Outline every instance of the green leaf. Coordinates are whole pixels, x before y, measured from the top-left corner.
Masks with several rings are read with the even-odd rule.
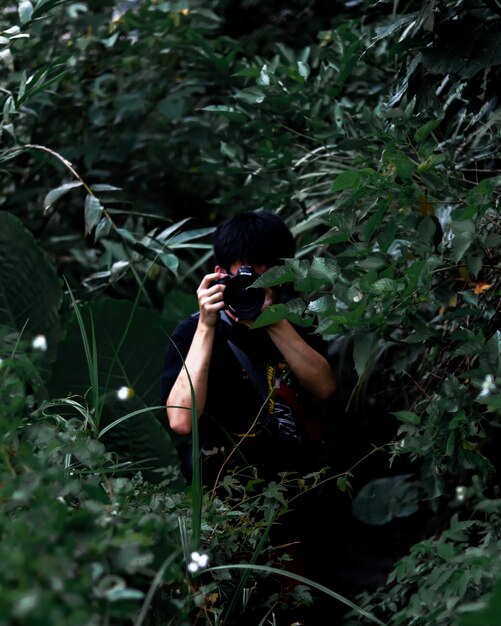
[[[168,269],[175,273],[176,273],[179,265],[179,260],[177,256],[170,253],[160,254],[159,258],[160,262]]]
[[[371,333],[360,335],[355,335],[353,349],[353,353],[355,368],[360,380],[364,374],[368,365],[369,361],[374,354],[377,347],[377,335]]]
[[[356,189],[360,187],[362,180],[362,175],[357,171],[351,170],[353,171],[346,171],[338,175],[334,181],[331,188],[333,192],[337,192],[349,189]]]
[[[66,183],[56,188],[51,190],[45,197],[43,204],[44,211],[49,209],[54,203],[72,189],[82,186],[83,183],[79,181],[72,182]]]
[[[272,305],[261,314],[254,323],[252,328],[256,329],[275,323],[284,319],[287,319],[299,325],[310,325],[312,320],[307,320],[303,324],[302,316],[306,307],[304,302],[300,297],[283,304],[278,304]]]
[[[134,392],[146,405],[157,406],[159,398],[158,382],[162,367],[163,358],[168,344],[167,323],[151,310],[137,307],[129,301],[105,299],[91,302],[80,308],[81,316],[89,337],[93,324],[96,341],[99,389],[100,394],[114,394],[120,387],[125,386],[132,388]],[[48,386],[52,397],[64,397],[70,394],[85,396],[89,388],[89,374],[79,325],[77,319],[73,318],[68,325],[66,336],[59,346],[57,359],[53,367],[53,374]]]
[[[96,227],[95,236],[95,240],[96,242],[106,237],[110,232],[112,227],[112,223],[109,217],[105,215],[98,223]]]
[[[122,188],[107,184],[92,184],[91,187],[92,191],[97,192],[116,191],[120,191],[123,189]]]
[[[413,412],[409,411],[400,411],[392,413],[402,422],[407,423],[418,426],[420,423],[420,416]]]
[[[264,102],[266,95],[262,90],[256,87],[250,87],[237,92],[234,97],[248,104],[260,104]]]
[[[339,275],[340,271],[338,263],[333,259],[326,257],[314,257],[311,262],[309,273],[311,277],[323,280],[331,284],[335,283]]]
[[[388,161],[395,169],[397,175],[404,179],[411,179],[415,168],[414,164],[412,163],[404,153],[398,150],[389,150],[385,155]]]
[[[40,334],[46,335],[49,348],[54,345],[60,331],[59,309],[63,298],[61,283],[54,268],[37,245],[31,233],[26,230],[20,220],[12,214],[0,210],[0,324],[18,332],[23,331],[28,337]]]
[[[349,486],[349,482],[347,476],[342,476],[338,477],[336,482],[338,489],[342,492],[346,492],[346,491]]]
[[[452,257],[454,262],[459,262],[472,243],[476,232],[475,221],[467,219],[469,220],[457,221],[453,221],[452,226],[453,237],[452,244]]]
[[[395,289],[395,281],[389,278],[382,278],[377,280],[372,284],[370,286],[371,291],[376,294],[380,295],[384,295],[393,292]]]
[[[32,16],[33,12],[33,7],[32,3],[28,0],[21,0],[18,7],[18,11],[21,23],[24,24],[30,20]]]
[[[87,236],[98,223],[102,216],[103,208],[98,198],[95,196],[89,194],[86,196],[84,213],[85,219],[85,232]]]
[[[308,64],[306,62],[298,61],[297,64],[298,72],[301,77],[306,81],[308,78],[310,74],[310,68]]]
[[[247,118],[244,114],[233,107],[222,105],[213,105],[204,107],[200,110],[221,115],[227,118],[232,121],[239,122],[245,122]]]
[[[409,475],[398,475],[385,478],[379,478],[371,481],[364,486],[357,495],[353,503],[353,513],[360,520],[367,524],[378,525],[386,524],[396,518],[407,517],[417,512],[419,508],[420,493],[417,483],[409,481]]]
[[[421,127],[417,130],[414,136],[415,141],[419,144],[423,143],[430,133],[438,127],[442,121],[443,118],[438,118],[440,119],[431,120],[427,122]]]
[[[263,274],[254,282],[254,286],[259,287],[269,287],[295,281],[296,275],[293,266],[287,263],[285,265],[272,267]]]

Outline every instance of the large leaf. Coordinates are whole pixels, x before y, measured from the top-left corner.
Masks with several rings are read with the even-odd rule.
[[[108,299],[87,304],[80,309],[87,336],[91,345],[92,327],[94,327],[97,356],[97,370],[100,394],[110,394],[124,386],[134,389],[135,396],[141,398],[147,405],[158,406],[159,396],[159,383],[163,359],[168,342],[168,335],[162,329],[168,326],[150,309],[135,308],[131,302]],[[86,395],[91,383],[80,328],[77,321],[74,317],[68,325],[66,336],[60,344],[49,387],[51,394],[58,397],[63,397],[69,394]]]
[[[32,336],[39,334],[46,335],[49,345],[53,344],[57,337],[60,325],[59,318],[59,311],[63,295],[61,284],[54,268],[36,243],[31,233],[25,229],[18,218],[8,212],[0,212],[0,324],[19,332],[24,328],[24,335]]]
[[[165,411],[161,409],[141,412],[147,406],[159,406],[160,380],[164,353],[168,342],[167,333],[162,329],[167,325],[150,309],[136,308],[128,301],[105,300],[90,303],[81,308],[81,318],[91,351],[94,344],[96,353],[96,371],[93,376],[98,382],[99,394],[104,404],[99,431],[128,414],[135,413],[109,430],[103,440],[122,460],[134,463],[136,468],[140,467],[149,480],[155,480],[154,471],[170,465],[177,465],[177,454],[169,435],[160,422],[166,423]],[[80,325],[75,317],[68,325],[66,336],[60,344],[51,380],[48,385],[51,396],[60,397],[71,395],[86,396],[91,386],[91,380]],[[118,399],[117,392],[122,387],[128,387],[134,390],[134,397],[124,400]],[[93,331],[96,338],[92,342]]]

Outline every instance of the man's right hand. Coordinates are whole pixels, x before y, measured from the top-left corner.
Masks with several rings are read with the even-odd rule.
[[[212,282],[223,278],[226,274],[219,272],[215,272],[205,276],[202,281],[197,291],[200,314],[200,324],[210,327],[215,327],[219,318],[219,313],[224,307],[223,295],[225,287],[224,284],[211,285]]]

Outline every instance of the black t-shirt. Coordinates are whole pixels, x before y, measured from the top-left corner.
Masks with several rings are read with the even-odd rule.
[[[310,399],[299,383],[265,329],[250,330],[244,325],[221,320],[217,324],[210,364],[205,412],[199,417],[199,431],[201,448],[203,480],[207,485],[216,477],[222,464],[228,467],[257,465],[265,475],[278,471],[290,471],[303,469],[305,459],[301,423],[311,411]],[[177,378],[190,347],[198,322],[198,313],[181,323],[172,334],[165,360],[162,382],[162,404],[166,400]],[[323,352],[321,339],[306,333],[304,329],[295,328],[318,352]],[[245,354],[254,367],[245,369],[231,346]],[[227,461],[231,452],[231,462]]]

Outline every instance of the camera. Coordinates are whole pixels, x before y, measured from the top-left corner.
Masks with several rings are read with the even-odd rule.
[[[222,284],[226,285],[223,297],[226,309],[239,319],[253,319],[257,318],[261,311],[265,298],[265,293],[263,288],[251,288],[251,286],[260,275],[251,266],[241,266],[238,270],[236,274],[226,276],[212,284]]]

